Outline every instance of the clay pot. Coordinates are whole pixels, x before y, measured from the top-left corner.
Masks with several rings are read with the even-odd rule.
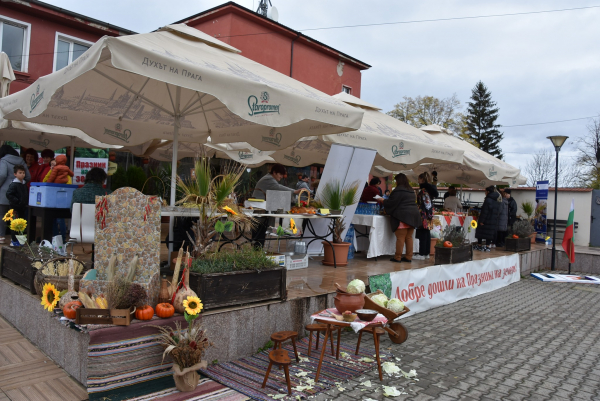
[[[335,251],[335,260],[337,266],[347,266],[348,262],[348,254],[349,248],[351,244],[346,242],[340,243],[331,243],[333,246],[333,252],[331,246],[327,242],[323,241],[322,243],[324,248],[324,258],[321,263],[327,266],[334,266],[334,261],[333,256]]]
[[[534,233],[530,235],[531,243],[531,244],[535,244],[536,243],[536,239],[537,233]]]
[[[334,298],[334,304],[339,313],[342,313],[346,311],[350,311],[354,314],[358,309],[362,309],[364,306],[364,294],[353,294],[343,293],[337,292]]]
[[[431,238],[430,255],[432,255],[432,257],[435,253],[435,246],[437,242],[438,239],[436,238]]]

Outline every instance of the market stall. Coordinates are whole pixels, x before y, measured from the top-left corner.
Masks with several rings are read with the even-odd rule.
[[[355,214],[352,219],[355,230],[354,244],[357,251],[367,251],[367,258],[375,258],[385,255],[394,255],[396,250],[396,237],[394,233],[391,229],[390,220],[390,216],[378,215],[371,215]],[[417,253],[419,248],[419,243],[413,232],[413,252]]]

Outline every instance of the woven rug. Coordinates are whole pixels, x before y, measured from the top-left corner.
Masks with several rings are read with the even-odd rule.
[[[168,388],[164,390],[138,397],[128,399],[128,401],[183,401],[188,400],[197,401],[201,400],[210,401],[242,401],[249,400],[249,397],[228,388],[219,383],[207,378],[202,378],[194,391],[184,393],[180,392],[174,387]]]
[[[343,386],[343,382],[376,368],[375,351],[369,343],[370,335],[365,335],[361,344],[359,355],[354,355],[356,344],[340,343],[340,359],[336,360],[331,354],[329,345],[324,358],[318,383],[314,383],[322,345],[322,336],[319,350],[315,351],[313,342],[313,350],[308,358],[308,337],[296,343],[301,360],[300,364],[295,362],[292,345],[286,343],[283,348],[287,350],[293,362],[290,366],[290,376],[293,395],[275,399],[294,400],[298,397],[304,399],[337,385]],[[272,400],[274,396],[280,396],[287,393],[287,386],[283,370],[273,367],[265,388],[261,388],[269,362],[268,355],[269,350],[235,361],[211,366],[201,372],[208,377],[256,400]],[[382,362],[390,360],[391,354],[380,351]]]

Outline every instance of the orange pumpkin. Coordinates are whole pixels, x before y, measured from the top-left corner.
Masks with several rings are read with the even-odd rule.
[[[76,317],[76,309],[83,306],[82,302],[78,301],[71,301],[66,304],[63,308],[63,315],[69,319],[75,319]]]
[[[443,244],[444,247],[447,248],[452,248],[453,246],[453,244],[449,241],[445,241]]]
[[[518,235],[514,234],[512,236],[513,239],[517,239],[520,237]]]
[[[154,314],[154,309],[149,305],[145,305],[137,308],[135,314],[136,319],[141,320],[151,320]]]
[[[175,311],[174,307],[172,304],[168,303],[159,303],[156,307],[156,315],[161,318],[168,318],[174,315]]]

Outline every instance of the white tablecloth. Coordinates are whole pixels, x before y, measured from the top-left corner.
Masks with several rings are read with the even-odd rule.
[[[394,233],[391,229],[389,216],[373,215],[365,215],[355,214],[352,220],[352,224],[362,233],[366,233],[369,229],[369,238],[363,237],[356,238],[356,232],[355,234],[354,243],[356,250],[361,251],[367,250],[367,258],[377,257],[384,255],[394,255],[396,248],[396,238]],[[419,243],[413,232],[413,252],[418,252]]]

